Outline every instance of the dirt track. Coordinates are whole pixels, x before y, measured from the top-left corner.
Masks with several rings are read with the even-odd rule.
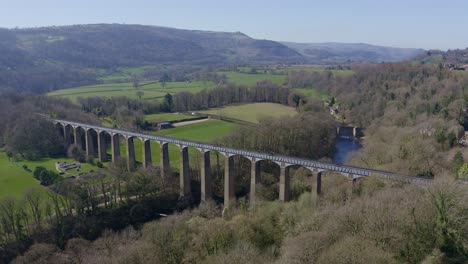
[[[191,124],[204,122],[210,119],[211,118],[205,118],[207,119],[203,119],[188,121],[175,123],[171,124],[175,127],[177,127]]]

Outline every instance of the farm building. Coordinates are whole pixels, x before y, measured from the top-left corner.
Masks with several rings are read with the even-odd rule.
[[[158,128],[161,129],[165,129],[172,128],[172,124],[167,122],[161,122],[163,123],[158,123]]]

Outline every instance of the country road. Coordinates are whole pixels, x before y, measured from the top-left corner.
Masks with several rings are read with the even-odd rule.
[[[195,120],[189,121],[187,121],[175,123],[171,124],[175,127],[178,127],[192,124],[204,122],[209,120],[211,118],[207,117],[209,118]]]

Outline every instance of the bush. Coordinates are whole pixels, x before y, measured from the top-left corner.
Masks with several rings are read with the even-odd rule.
[[[93,156],[87,156],[86,162],[92,165],[95,165],[94,158]]]
[[[96,164],[97,167],[99,168],[103,168],[103,163],[101,161],[97,161]]]
[[[75,160],[79,162],[85,162],[86,160],[86,152],[82,150],[82,149],[75,145],[70,145],[67,151],[67,155],[69,158],[73,158]]]
[[[358,187],[357,192],[361,194],[372,194],[384,188],[385,187],[385,183],[380,179],[376,177],[363,177],[365,178],[360,178],[358,181]]]
[[[39,166],[37,167],[36,167],[33,173],[33,177],[38,180],[40,181],[41,185],[48,186],[53,184],[57,182],[60,178],[60,177],[56,172],[48,170],[45,167]]]
[[[42,172],[48,170],[45,167],[41,166],[37,166],[34,171],[33,173],[33,177],[38,180],[40,180],[40,175]]]
[[[457,177],[458,175],[458,179],[464,180],[468,180],[468,163],[464,163],[458,170]]]
[[[24,160],[25,157],[21,154],[19,153],[17,153],[13,155],[12,159],[14,162],[18,162]]]
[[[294,177],[291,178],[290,199],[294,200],[298,199],[303,193],[312,191],[311,190],[311,177],[309,176],[310,172],[306,169],[301,167],[294,172]]]
[[[321,254],[317,262],[320,263],[334,263],[338,264],[357,263],[397,263],[393,258],[393,256],[381,248],[377,247],[373,242],[365,240],[360,237],[347,237],[342,239],[328,248],[326,250],[323,254]]]
[[[27,165],[23,165],[22,167],[25,171],[30,172],[32,172],[28,167]]]
[[[19,257],[13,262],[17,264],[36,263],[51,263],[57,250],[57,249],[54,245],[48,244],[35,244],[22,256]],[[57,263],[59,262],[54,262]]]

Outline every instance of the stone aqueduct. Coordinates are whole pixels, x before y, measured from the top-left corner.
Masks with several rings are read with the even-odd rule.
[[[233,157],[237,155],[245,157],[251,161],[250,201],[253,205],[255,198],[255,185],[260,175],[260,161],[266,160],[274,162],[280,166],[279,201],[288,201],[289,197],[290,182],[289,168],[296,165],[304,167],[313,173],[314,194],[321,194],[321,184],[322,172],[329,171],[340,173],[349,179],[351,189],[357,179],[361,177],[374,176],[387,181],[393,181],[405,183],[428,184],[432,180],[415,177],[406,177],[383,171],[334,164],[292,157],[262,153],[185,140],[163,136],[138,133],[69,121],[54,119],[50,119],[55,125],[60,126],[63,131],[64,139],[66,144],[72,144],[83,145],[81,133],[84,133],[85,140],[84,144],[87,155],[93,156],[96,149],[98,158],[102,162],[107,161],[107,150],[105,134],[110,135],[112,163],[121,157],[120,148],[120,142],[121,136],[126,142],[126,160],[129,171],[136,167],[134,143],[135,138],[142,141],[142,164],[145,168],[152,165],[150,146],[150,140],[158,142],[160,146],[160,165],[162,177],[166,177],[170,170],[168,144],[172,143],[178,146],[180,150],[180,196],[186,196],[191,195],[191,182],[189,172],[189,162],[188,147],[193,147],[199,150],[202,155],[200,162],[201,201],[211,199],[211,174],[210,151],[220,152],[225,157],[224,190],[224,205],[228,207],[236,199],[234,189],[234,161]],[[95,146],[93,138],[97,134],[97,146]]]

